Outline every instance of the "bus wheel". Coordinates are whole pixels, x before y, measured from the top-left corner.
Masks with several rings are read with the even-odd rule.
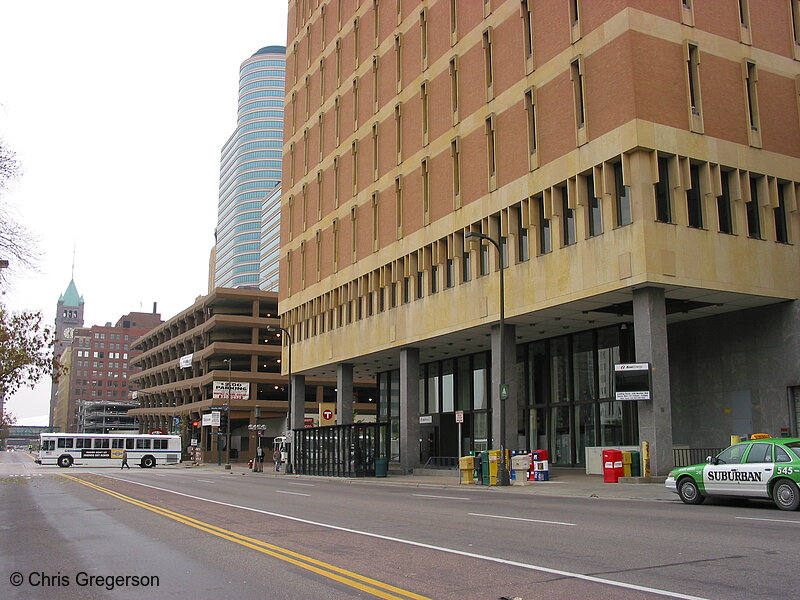
[[[57,462],[58,466],[62,468],[66,468],[70,467],[73,463],[72,457],[68,455],[63,455],[58,458]]]
[[[155,466],[156,462],[154,458],[154,457],[147,455],[149,456],[144,456],[141,461],[141,466],[144,468],[151,468]]]

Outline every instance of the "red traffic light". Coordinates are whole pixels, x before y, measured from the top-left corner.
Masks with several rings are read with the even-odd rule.
[[[200,422],[198,420],[194,420],[192,423],[192,427],[196,427],[195,428],[200,426]]]

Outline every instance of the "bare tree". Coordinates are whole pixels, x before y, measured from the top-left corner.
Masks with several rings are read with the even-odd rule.
[[[37,247],[35,237],[22,225],[11,216],[11,208],[2,198],[3,193],[8,190],[11,182],[19,179],[22,173],[22,168],[14,152],[0,138],[0,283],[4,283],[7,278],[5,274],[6,267],[11,266],[15,271],[26,270],[35,270],[40,257]]]

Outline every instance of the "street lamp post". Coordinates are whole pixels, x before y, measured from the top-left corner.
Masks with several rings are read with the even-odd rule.
[[[285,470],[285,474],[293,474],[294,436],[292,425],[292,337],[288,330],[280,326],[274,325],[268,325],[266,331],[275,331],[279,330],[286,335],[288,342],[288,362],[287,366],[288,378],[287,391],[288,395],[287,412],[287,429],[290,436],[288,458]]]
[[[231,470],[230,457],[231,429],[231,378],[232,358],[227,359],[223,359],[223,362],[228,362],[228,369],[229,373],[228,378],[227,401],[226,414],[227,412],[226,427],[226,459],[225,470]]]
[[[464,238],[476,238],[482,241],[485,240],[494,245],[498,252],[500,266],[499,273],[499,325],[500,329],[499,340],[500,351],[499,356],[499,367],[500,373],[498,395],[499,393],[500,442],[501,458],[498,466],[497,481],[498,486],[510,486],[510,480],[505,449],[505,402],[506,390],[504,381],[505,375],[505,326],[504,303],[504,269],[502,248],[499,242],[493,238],[485,234],[477,232],[467,232]]]

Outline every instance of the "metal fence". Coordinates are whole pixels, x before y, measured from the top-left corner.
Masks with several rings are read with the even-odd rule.
[[[345,477],[374,477],[376,473],[375,459],[386,457],[386,449],[381,447],[381,441],[388,439],[388,423],[355,423],[357,424],[318,427],[295,430],[295,442],[297,446],[294,453],[294,469],[297,474]]]
[[[705,463],[708,456],[715,456],[725,448],[679,448],[673,450],[673,461],[675,467],[689,466],[689,465]]]
[[[459,462],[459,457],[430,456],[422,468],[447,469],[454,469],[458,468]]]

